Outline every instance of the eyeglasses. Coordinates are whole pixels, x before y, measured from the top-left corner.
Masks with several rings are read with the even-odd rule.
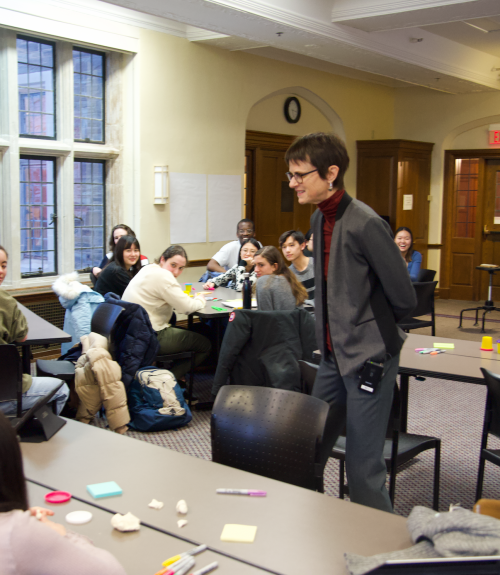
[[[319,170],[315,169],[303,174],[298,173],[286,172],[286,176],[290,182],[294,177],[297,184],[301,184],[303,182],[303,178],[308,175]]]

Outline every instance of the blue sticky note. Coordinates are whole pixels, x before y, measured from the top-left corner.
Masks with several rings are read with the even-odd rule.
[[[116,482],[111,481],[102,483],[87,485],[87,490],[92,497],[96,498],[101,498],[122,495],[122,490]]]

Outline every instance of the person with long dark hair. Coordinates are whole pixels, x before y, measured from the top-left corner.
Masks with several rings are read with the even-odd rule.
[[[402,256],[406,263],[410,278],[413,282],[417,280],[422,261],[422,255],[413,248],[413,235],[411,229],[407,227],[399,227],[396,231],[394,240],[399,249]]]
[[[69,573],[76,575],[84,575],[88,574],[125,575],[124,569],[108,551],[95,547],[88,538],[66,529],[64,525],[52,521],[48,518],[54,515],[54,511],[39,507],[29,507],[21,453],[17,437],[10,423],[4,415],[0,412],[0,574],[5,575],[37,575],[48,572],[52,575],[65,575]]]
[[[121,297],[132,278],[141,270],[140,249],[140,245],[137,238],[127,235],[121,237],[118,241],[115,250],[113,259],[102,271],[98,279],[94,289],[99,293],[103,295],[111,291]]]
[[[252,285],[256,282],[256,277],[253,258],[260,248],[259,242],[253,238],[249,238],[242,241],[237,264],[224,273],[210,280],[203,285],[204,289],[215,287],[224,286],[231,282],[231,288],[237,291],[242,291],[245,273],[249,273],[249,278]]]
[[[257,279],[256,286],[256,296],[258,309],[262,311],[281,310],[292,310],[302,305],[307,298],[307,291],[290,269],[286,265],[281,254],[277,248],[273,246],[267,246],[257,251],[254,260]]]
[[[194,331],[173,327],[170,322],[174,310],[188,315],[205,307],[206,300],[203,295],[198,293],[192,298],[184,293],[177,279],[184,269],[187,263],[187,254],[183,247],[178,245],[172,245],[164,251],[157,262],[147,266],[131,280],[123,295],[123,300],[141,305],[147,312],[153,328],[156,332],[161,354],[171,354],[191,351],[195,351],[195,366],[199,365],[208,357],[211,347],[210,341],[204,336]],[[182,380],[185,374],[190,370],[191,360],[187,359],[175,360],[171,370],[177,380]]]

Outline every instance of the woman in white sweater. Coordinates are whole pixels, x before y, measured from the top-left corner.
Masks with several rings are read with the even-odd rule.
[[[195,365],[199,365],[208,357],[211,347],[210,340],[199,333],[171,326],[169,323],[174,310],[187,315],[203,308],[206,302],[204,296],[197,293],[194,298],[190,298],[182,289],[176,278],[181,274],[187,263],[187,254],[182,246],[174,245],[165,250],[157,263],[146,266],[131,280],[122,296],[123,300],[141,305],[147,311],[153,328],[156,332],[160,346],[160,352],[164,354],[171,354],[191,351],[195,352]],[[175,361],[171,370],[176,378],[182,380],[184,376],[190,369],[191,361],[187,359]]]
[[[126,575],[124,569],[110,553],[94,546],[90,540],[84,536],[67,530],[64,525],[55,523],[47,518],[55,512],[42,508],[28,508],[26,485],[23,470],[21,453],[16,435],[7,419],[0,412],[0,574],[5,575],[39,575],[46,572],[52,575],[89,575]]]

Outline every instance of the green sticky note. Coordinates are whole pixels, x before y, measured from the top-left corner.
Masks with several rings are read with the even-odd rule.
[[[433,346],[434,348],[447,349],[454,349],[454,347],[455,347],[453,343],[434,343]]]

